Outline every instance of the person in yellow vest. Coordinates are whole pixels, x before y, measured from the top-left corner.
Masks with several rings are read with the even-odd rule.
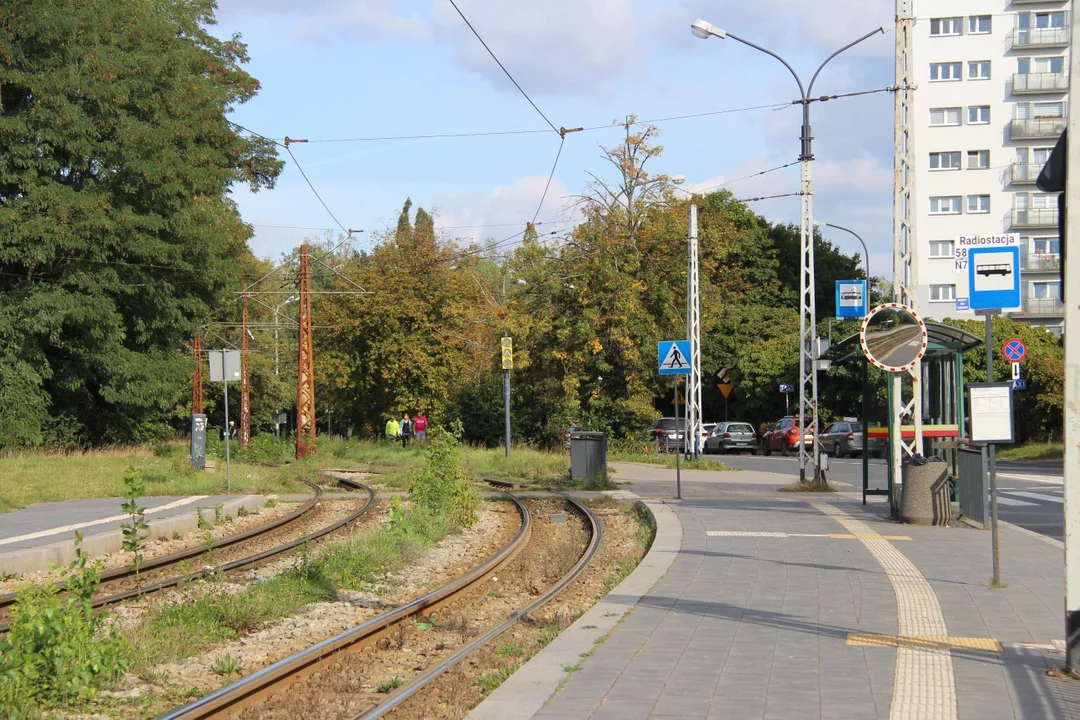
[[[401,426],[398,420],[397,420],[392,417],[387,421],[385,428],[385,435],[388,440],[392,441],[396,441],[397,438],[401,436]]]

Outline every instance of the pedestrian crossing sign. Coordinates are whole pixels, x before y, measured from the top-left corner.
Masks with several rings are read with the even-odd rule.
[[[689,340],[685,341],[658,341],[658,370],[660,375],[672,375],[691,374]]]

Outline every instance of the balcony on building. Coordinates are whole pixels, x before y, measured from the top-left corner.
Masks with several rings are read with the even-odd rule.
[[[1012,79],[1012,94],[1032,94],[1066,92],[1069,87],[1069,77],[1067,73],[1014,73]]]
[[[1058,222],[1058,208],[1037,208],[1021,209],[1015,208],[1011,211],[1010,226],[1015,229],[1038,228],[1057,228]]]
[[[1013,5],[1029,5],[1036,4],[1051,5],[1051,4],[1059,6],[1066,4],[1066,0],[1011,0]]]
[[[1022,307],[1020,311],[1012,313],[1014,317],[1020,316],[1035,317],[1055,317],[1064,315],[1064,304],[1062,299],[1058,297],[1038,298],[1029,297],[1027,298],[1022,298]]]
[[[1013,50],[1067,47],[1070,43],[1070,35],[1071,31],[1067,13],[1064,27],[1030,28],[1022,28],[1018,27],[1013,30],[1011,36],[1011,45]]]
[[[1012,184],[1035,184],[1045,164],[1040,163],[1030,163],[1018,162],[1013,164],[1009,168],[1009,177],[1008,182]]]
[[[1027,252],[1022,254],[1021,258],[1022,264],[1022,270],[1029,273],[1040,272],[1049,272],[1058,273],[1061,266],[1061,259],[1058,253]]]
[[[1014,118],[1011,123],[1010,130],[1010,140],[1029,140],[1054,139],[1058,138],[1067,126],[1067,117],[1036,117],[1034,118]]]

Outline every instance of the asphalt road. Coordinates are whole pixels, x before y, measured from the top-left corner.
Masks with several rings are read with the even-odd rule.
[[[1059,540],[1063,540],[1063,461],[1034,462],[997,462],[998,507],[1000,519]],[[728,465],[749,470],[788,474],[798,477],[799,466],[797,457],[771,457],[740,455],[727,455],[721,457]],[[828,479],[852,484],[856,489],[861,487],[862,459],[843,459],[829,458]],[[884,489],[887,485],[887,469],[884,460],[870,459],[870,487]]]

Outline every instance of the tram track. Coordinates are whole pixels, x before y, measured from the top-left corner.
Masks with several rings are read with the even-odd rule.
[[[338,483],[350,489],[367,493],[367,498],[359,508],[345,517],[288,541],[255,553],[242,555],[226,562],[206,566],[196,571],[171,575],[172,569],[196,563],[202,559],[212,561],[218,551],[237,551],[243,544],[261,541],[299,526],[314,516],[319,510],[323,494],[322,488],[308,480],[300,480],[313,490],[312,496],[293,512],[242,532],[222,537],[206,545],[195,546],[148,560],[136,568],[130,565],[101,572],[99,588],[125,588],[118,591],[99,594],[90,601],[91,607],[96,609],[152,594],[206,577],[252,567],[328,535],[348,525],[366,513],[374,503],[375,491],[368,486],[353,480],[337,479]],[[9,627],[12,609],[19,593],[0,594],[0,633],[5,633]],[[68,585],[62,581],[53,584],[57,592],[64,592]]]
[[[460,612],[492,587],[509,569],[514,560],[526,550],[534,534],[533,516],[523,499],[507,494],[518,510],[522,519],[519,531],[511,541],[482,564],[448,584],[404,605],[385,613],[280,661],[165,716],[163,720],[193,720],[197,718],[258,717],[269,705],[306,691],[317,692],[315,685],[344,672],[347,663],[357,658],[387,648],[396,641],[400,648],[408,621],[425,618],[434,623],[454,612]],[[580,518],[590,537],[571,568],[529,602],[519,606],[502,619],[480,630],[475,637],[429,667],[414,668],[419,674],[378,700],[368,700],[368,706],[358,715],[350,711],[346,717],[377,718],[406,702],[446,671],[550,600],[569,585],[591,561],[600,543],[602,530],[599,519],[586,505],[572,498],[563,496],[567,508]]]

